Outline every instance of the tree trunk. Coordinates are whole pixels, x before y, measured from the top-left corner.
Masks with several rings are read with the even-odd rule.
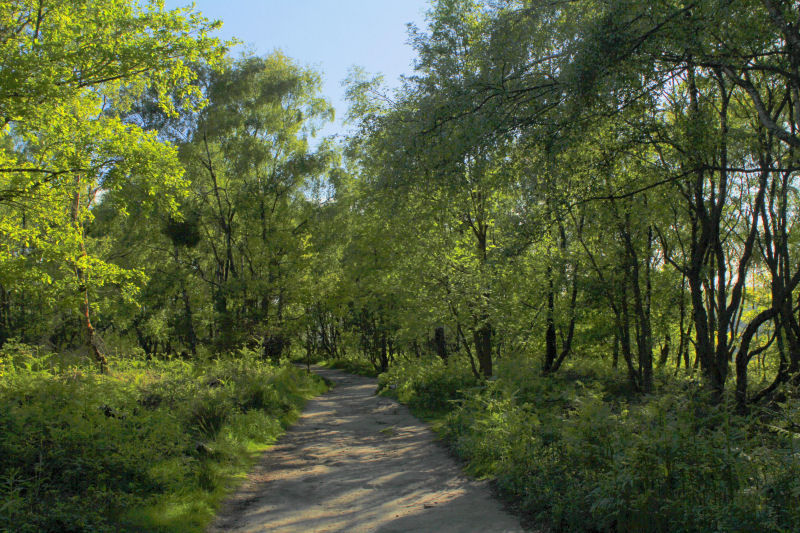
[[[547,270],[548,285],[547,304],[546,326],[545,335],[545,356],[543,364],[543,373],[549,373],[552,371],[557,355],[557,338],[555,326],[555,300],[552,267],[548,265]]]
[[[380,354],[379,358],[380,370],[381,373],[386,372],[388,369],[389,360],[387,350],[388,345],[386,333],[382,333],[380,339]]]
[[[630,215],[625,212],[624,225],[620,225],[620,230],[626,246],[626,253],[628,266],[629,284],[633,292],[634,308],[638,325],[637,339],[638,357],[641,381],[641,387],[644,393],[652,391],[653,379],[652,332],[649,314],[647,307],[648,296],[642,294],[639,261],[632,241]],[[648,287],[651,281],[645,280]]]
[[[627,293],[624,289],[621,296],[621,320],[618,326],[620,333],[620,338],[623,357],[626,363],[630,384],[635,391],[640,391],[641,377],[637,371],[633,363],[631,342],[630,335],[630,324],[629,311],[627,299]]]
[[[473,338],[476,349],[476,353],[480,372],[483,377],[488,378],[493,375],[492,354],[492,342],[491,344],[492,330],[491,326],[487,321],[482,325],[473,331]]]
[[[665,365],[668,360],[671,347],[670,345],[671,341],[670,337],[669,332],[665,332],[665,338],[664,343],[661,348],[660,358],[658,363],[660,367]]]
[[[191,307],[191,304],[185,280],[181,276],[180,284],[181,294],[184,307],[184,319],[186,331],[186,339],[193,357],[197,355],[197,338],[193,323],[193,315]],[[174,259],[177,265],[179,258],[178,246],[173,246]]]
[[[78,289],[81,294],[80,312],[87,336],[87,344],[102,373],[107,370],[108,362],[106,358],[98,346],[95,336],[95,330],[91,321],[91,314],[89,301],[88,282],[85,270],[80,267],[80,262],[88,257],[84,244],[83,227],[79,219],[81,196],[80,191],[75,191],[73,199],[72,222],[78,235],[80,248],[79,255],[79,259],[75,261],[74,269],[78,285]]]
[[[435,329],[434,342],[436,351],[438,356],[446,363],[448,359],[448,355],[446,343],[445,332],[444,327],[440,326]]]
[[[8,293],[4,286],[0,283],[0,348],[11,335],[10,318],[10,298]]]

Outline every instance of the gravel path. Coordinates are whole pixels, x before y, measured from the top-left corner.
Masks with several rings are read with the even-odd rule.
[[[300,420],[267,452],[242,489],[227,502],[209,532],[427,532],[524,532],[517,518],[507,513],[493,497],[486,483],[468,479],[429,429],[395,401],[374,395],[377,380],[328,369],[314,369],[318,373],[336,384],[332,391],[309,402]]]

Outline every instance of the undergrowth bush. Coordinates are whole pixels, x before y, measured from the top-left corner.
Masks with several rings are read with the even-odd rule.
[[[561,376],[542,377],[538,363],[522,359],[500,363],[497,378],[476,386],[467,370],[449,368],[435,360],[402,364],[381,376],[381,387],[407,404],[419,414],[437,419],[434,425],[475,476],[495,479],[500,488],[519,502],[524,511],[556,531],[688,532],[693,531],[800,531],[800,441],[794,430],[800,421],[800,403],[783,405],[780,417],[758,413],[748,418],[734,415],[729,404],[715,406],[696,389],[677,393],[666,388],[649,397],[608,396],[609,377],[591,382],[582,379],[580,370],[569,370]]]
[[[247,470],[257,452],[272,442],[293,419],[304,399],[323,391],[322,382],[291,366],[273,366],[247,350],[201,364],[177,360],[116,360],[107,375],[99,375],[90,365],[15,343],[6,343],[0,354],[0,531],[28,532],[113,531],[202,531],[233,480]]]
[[[345,358],[332,359],[323,361],[322,365],[331,368],[339,369],[354,374],[370,377],[376,377],[380,374],[380,370],[367,360],[359,357],[343,357]]]
[[[439,358],[430,357],[422,360],[409,358],[397,360],[386,373],[380,374],[378,390],[387,392],[412,408],[419,415],[433,414],[450,409],[453,402],[462,398],[466,390],[476,385],[477,381],[472,374],[468,363],[461,358],[451,357],[447,364]]]

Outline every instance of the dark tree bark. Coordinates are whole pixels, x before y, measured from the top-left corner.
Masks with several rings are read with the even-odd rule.
[[[548,285],[547,302],[546,329],[545,332],[545,357],[543,365],[543,373],[551,373],[557,356],[557,337],[555,325],[555,293],[553,278],[552,268],[548,263],[547,270]]]
[[[492,345],[492,329],[489,323],[485,323],[473,331],[473,339],[476,351],[480,372],[483,377],[487,378],[493,376]]]
[[[444,327],[440,326],[435,329],[434,339],[434,343],[437,355],[446,363],[448,359],[448,355],[446,343],[445,332]],[[418,353],[418,346],[417,351]],[[416,347],[416,341],[415,344]]]

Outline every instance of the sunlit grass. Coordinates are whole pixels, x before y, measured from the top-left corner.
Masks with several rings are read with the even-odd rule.
[[[290,365],[273,365],[246,351],[206,362],[117,360],[107,375],[99,375],[88,365],[72,362],[65,366],[65,358],[38,353],[24,346],[10,346],[0,358],[3,377],[0,392],[0,531],[148,531],[181,532],[204,531],[224,498],[241,483],[259,457],[297,417],[305,400],[326,390],[324,381]]]
[[[380,373],[373,364],[361,358],[355,357],[350,358],[346,357],[337,359],[323,360],[318,364],[323,367],[343,370],[350,373],[368,377],[377,377]]]
[[[225,460],[221,462],[210,462],[205,465],[204,475],[208,477],[205,483],[211,482],[214,488],[210,491],[200,488],[178,492],[166,495],[155,504],[130,510],[120,520],[125,525],[150,531],[198,533],[204,531],[213,519],[222,502],[242,483],[247,479],[248,473],[263,454],[269,449],[280,434],[276,432],[267,444],[248,440],[236,443],[228,443],[225,452]]]
[[[447,366],[435,358],[401,361],[380,379],[381,394],[392,396],[407,404],[415,415],[430,422],[437,432],[465,462],[465,469],[475,477],[492,479],[505,495],[537,524],[546,524],[556,531],[796,531],[800,526],[800,514],[793,500],[800,491],[800,457],[795,433],[787,429],[800,421],[800,402],[789,393],[780,415],[764,413],[745,418],[735,413],[732,396],[717,405],[710,402],[699,375],[663,368],[658,370],[656,391],[649,395],[627,393],[625,369],[609,369],[608,361],[587,359],[565,366],[556,376],[542,376],[540,362],[533,358],[509,357],[498,362],[495,379],[482,383],[474,379],[464,361],[453,361]]]

